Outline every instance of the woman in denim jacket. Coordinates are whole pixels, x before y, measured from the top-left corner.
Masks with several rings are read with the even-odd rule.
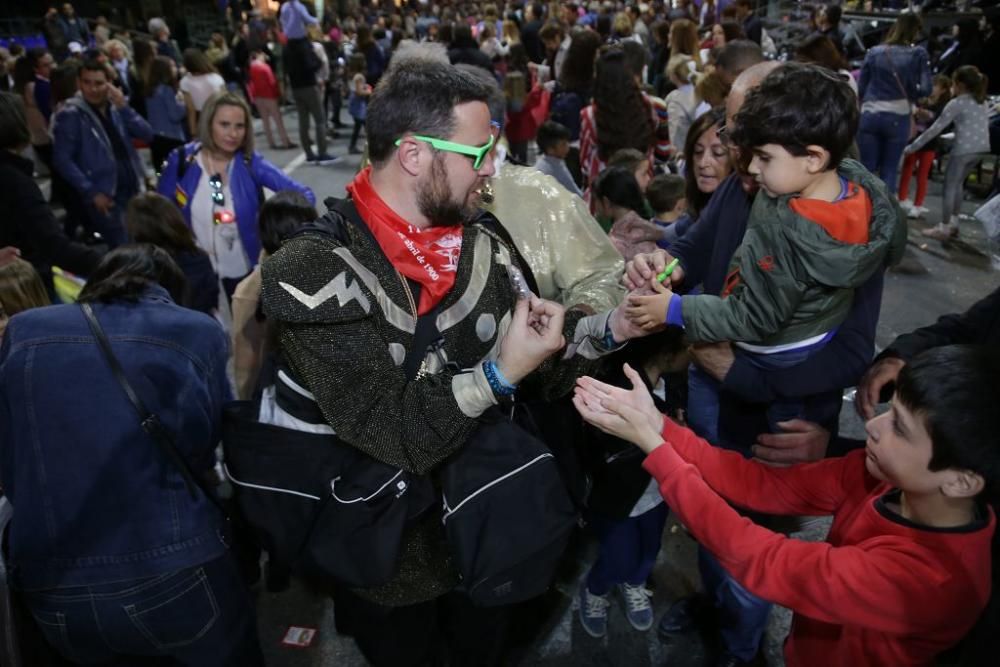
[[[903,151],[911,137],[911,110],[916,101],[929,95],[932,88],[931,68],[928,54],[922,46],[912,46],[921,34],[922,26],[920,18],[914,14],[901,14],[893,26],[884,43],[869,50],[863,63],[859,84],[859,97],[861,101],[861,116],[857,138],[862,162],[868,170],[880,176],[890,190],[895,191]]]
[[[252,271],[258,262],[261,249],[257,224],[257,213],[264,198],[263,187],[273,191],[292,190],[302,193],[314,205],[316,200],[311,189],[293,180],[254,150],[252,118],[248,105],[241,97],[229,92],[220,92],[212,96],[203,107],[200,119],[199,140],[180,147],[171,152],[161,173],[156,191],[177,204],[194,234],[197,243],[209,256],[227,297],[231,296],[237,284]]]
[[[214,449],[220,438],[222,406],[231,397],[226,372],[228,342],[222,328],[207,315],[177,305],[185,287],[183,274],[165,251],[151,245],[126,245],[115,250],[102,261],[81,293],[80,301],[91,306],[134,392],[171,435],[178,462],[173,462],[147,431],[110,367],[78,304],[30,309],[11,317],[0,348],[0,482],[14,509],[6,552],[11,578],[45,638],[60,655],[75,664],[148,664],[152,657],[171,658],[171,664],[262,666],[252,602],[227,543],[223,515],[202,489],[187,490],[179,465],[186,465],[193,475],[207,480],[215,464]]]

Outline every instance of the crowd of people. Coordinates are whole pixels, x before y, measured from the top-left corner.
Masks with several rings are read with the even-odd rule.
[[[956,26],[952,42],[932,41],[917,13],[901,13],[879,44],[867,48],[842,30],[840,4],[818,6],[809,35],[793,45],[775,44],[752,0],[719,1],[369,5],[318,16],[308,2],[285,0],[273,17],[235,13],[206,46],[179,48],[163,18],[152,18],[142,38],[79,18],[68,3],[43,18],[47,47],[5,54],[0,109],[0,309],[0,509],[13,508],[2,545],[9,587],[47,648],[27,662],[263,665],[250,586],[284,589],[291,574],[334,599],[337,626],[373,665],[506,665],[535,638],[525,620],[553,580],[579,516],[598,547],[573,601],[581,630],[601,639],[618,598],[630,627],[670,637],[711,628],[715,665],[757,665],[771,607],[783,604],[797,615],[784,648],[788,665],[988,665],[1000,625],[995,508],[1000,501],[997,390],[1000,289],[961,313],[899,337],[873,359],[885,272],[903,258],[909,218],[925,217],[930,170],[945,165],[941,219],[922,233],[945,244],[959,235],[965,178],[990,152],[990,95],[1000,14]],[[311,190],[255,150],[255,116],[273,150],[301,149],[311,164],[329,164],[345,106],[352,125],[348,153],[364,156],[343,200]],[[701,589],[655,619],[648,585],[671,511],[697,542]],[[793,540],[775,517],[833,516],[826,542]],[[866,442],[837,437],[844,389],[855,386]],[[58,304],[55,278],[68,270],[86,281],[75,302]],[[296,108],[299,144],[288,137],[281,106]],[[36,162],[52,176],[49,198],[34,178]]]

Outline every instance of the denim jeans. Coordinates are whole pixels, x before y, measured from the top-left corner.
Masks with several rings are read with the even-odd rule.
[[[48,643],[66,659],[78,664],[139,664],[159,656],[158,664],[171,664],[241,667],[263,665],[257,634],[254,607],[232,556],[228,554],[204,564],[143,579],[96,585],[71,587],[23,593],[24,600]]]
[[[724,649],[742,661],[751,661],[758,652],[763,634],[766,629],[772,604],[750,593],[727,572],[713,555],[699,545],[698,550],[698,563],[704,589],[719,613],[719,629]]]
[[[861,161],[869,171],[880,176],[890,192],[896,192],[900,163],[904,149],[909,141],[910,125],[910,116],[888,112],[862,113],[857,138]]]
[[[643,585],[649,577],[662,544],[664,526],[669,512],[666,503],[662,503],[638,516],[612,520],[599,517],[591,517],[591,524],[598,536],[600,544],[598,558],[587,577],[587,588],[594,595],[605,595],[616,585],[624,583],[634,586]]]
[[[693,364],[689,366],[688,379],[688,405],[687,416],[688,426],[700,437],[713,444],[719,444],[718,425],[720,409],[718,393],[720,389],[720,383],[697,366]]]

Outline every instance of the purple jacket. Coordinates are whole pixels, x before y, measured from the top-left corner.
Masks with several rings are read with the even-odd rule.
[[[315,204],[315,197],[311,189],[290,178],[280,169],[258,153],[254,152],[245,159],[235,158],[232,170],[230,185],[240,238],[252,266],[256,266],[261,250],[257,219],[260,205],[264,201],[263,187],[273,191],[292,190],[302,193],[311,203]],[[169,155],[157,186],[158,192],[177,204],[190,227],[191,221],[190,207],[203,172],[194,157],[201,148],[200,142],[191,142],[172,151]],[[188,165],[178,180],[178,166],[182,154]]]

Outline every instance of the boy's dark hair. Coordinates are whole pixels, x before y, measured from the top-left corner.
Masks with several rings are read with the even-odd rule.
[[[780,145],[793,155],[805,156],[807,146],[816,145],[826,149],[831,155],[826,169],[835,169],[847,153],[853,142],[858,128],[858,115],[856,95],[846,82],[836,74],[816,65],[788,63],[769,74],[758,87],[750,91],[735,120],[731,135],[733,142],[747,154],[755,148],[769,144]]]
[[[477,101],[487,104],[492,91],[480,81],[448,64],[420,59],[409,59],[391,68],[388,74],[383,77],[370,99],[366,117],[369,157],[374,167],[382,167],[393,153],[396,141],[408,133],[425,135],[445,139],[453,133],[456,120],[453,108],[462,103]]]
[[[536,138],[538,149],[540,153],[547,154],[550,149],[555,148],[562,141],[569,141],[571,138],[570,130],[560,123],[553,121],[547,121],[539,127]]]
[[[78,297],[78,302],[108,302],[119,300],[134,302],[151,286],[158,285],[166,289],[176,303],[184,305],[186,282],[184,274],[167,251],[151,244],[129,244],[118,247],[105,256],[92,274]]]
[[[640,164],[644,162],[648,163],[648,155],[634,148],[625,148],[617,150],[608,160],[607,167],[623,167],[634,173]]]
[[[932,441],[932,456],[927,468],[934,471],[952,468],[971,471],[982,476],[986,483],[983,495],[995,501],[1000,497],[1000,449],[997,445],[997,435],[1000,431],[1000,383],[1000,355],[986,347],[970,345],[951,345],[931,349],[923,352],[903,367],[896,382],[896,396],[901,404],[921,418]]]
[[[269,199],[261,206],[258,217],[259,233],[262,247],[269,255],[274,253],[280,248],[281,244],[303,225],[315,221],[318,216],[315,209],[305,196],[296,191],[286,190],[277,193]]]
[[[655,214],[673,210],[679,201],[685,198],[685,191],[686,183],[684,177],[676,174],[661,174],[654,177],[647,187],[645,195],[650,206]]]
[[[106,65],[94,58],[82,60],[82,62],[77,70],[78,76],[82,76],[83,72],[87,71],[96,72],[102,72],[109,81],[111,80],[111,76]]]
[[[747,39],[739,39],[732,41],[728,41],[719,53],[716,59],[716,67],[725,71],[734,78],[750,67],[765,60],[761,46],[752,41]]]
[[[645,204],[642,193],[636,180],[633,171],[621,166],[606,168],[593,183],[593,192],[595,196],[608,199],[611,204],[631,210],[644,218]]]

